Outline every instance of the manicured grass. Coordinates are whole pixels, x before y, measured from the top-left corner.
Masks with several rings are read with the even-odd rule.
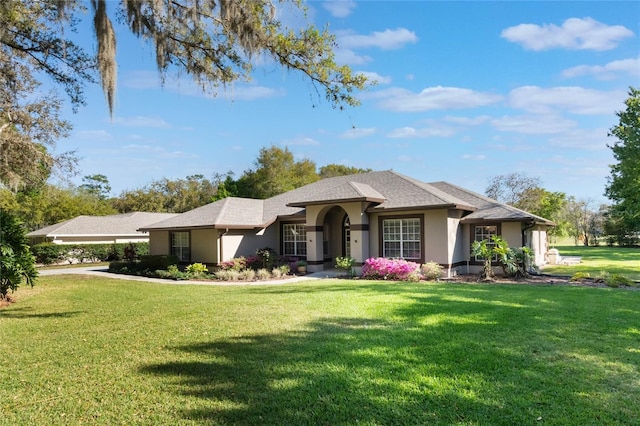
[[[582,263],[575,265],[548,265],[543,268],[542,272],[547,273],[565,275],[570,276],[577,272],[584,272],[589,273],[592,277],[596,277],[604,271],[610,274],[621,274],[633,280],[640,281],[640,248],[613,247],[605,246],[594,247],[572,246],[555,246],[559,251],[561,256],[582,256]]]
[[[494,425],[552,424],[556,425],[637,424],[640,414],[640,291],[559,286],[400,283],[338,280],[315,281],[274,286],[211,286],[165,285],[69,275],[42,277],[35,289],[19,289],[16,303],[0,311],[0,424],[94,424],[393,425],[435,424]]]

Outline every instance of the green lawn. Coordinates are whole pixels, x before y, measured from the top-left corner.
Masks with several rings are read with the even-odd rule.
[[[611,247],[605,246],[593,247],[575,246],[572,245],[568,246],[555,246],[559,251],[561,256],[582,256],[582,263],[577,265],[546,265],[541,272],[571,276],[576,272],[588,272],[593,278],[605,271],[610,274],[621,274],[633,280],[640,281],[640,248]]]
[[[636,425],[640,416],[640,291],[545,285],[426,284],[336,280],[315,281],[274,286],[211,286],[165,285],[69,275],[42,277],[35,289],[21,288],[16,294],[18,301],[0,312],[0,425],[146,424],[339,425],[538,425]]]

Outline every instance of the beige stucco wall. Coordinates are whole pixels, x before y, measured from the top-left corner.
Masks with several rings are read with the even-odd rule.
[[[276,222],[265,229],[237,230],[220,231],[220,235],[222,247],[220,255],[220,261],[225,261],[230,260],[236,257],[256,255],[257,250],[267,247],[269,247],[279,252],[279,248],[278,231],[279,225]]]
[[[191,262],[196,262],[214,264],[218,262],[218,230],[214,229],[200,229],[190,231]]]
[[[501,225],[501,236],[507,243],[511,248],[517,248],[522,247],[523,243],[522,238],[522,224],[519,222],[503,222]]]
[[[380,237],[380,231],[379,222],[380,218],[389,217],[406,216],[423,217],[423,228],[424,244],[423,251],[426,262],[431,261],[437,262],[443,264],[447,264],[452,256],[451,241],[450,233],[456,230],[449,228],[458,222],[449,220],[447,209],[431,210],[382,213],[371,213],[370,220],[369,257],[377,257],[381,256],[379,245]]]
[[[168,255],[170,252],[169,231],[151,231],[149,235],[150,239],[149,251],[150,255]]]

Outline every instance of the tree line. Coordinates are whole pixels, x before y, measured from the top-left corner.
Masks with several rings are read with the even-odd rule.
[[[366,172],[371,170],[336,164],[330,164],[318,168],[315,162],[307,159],[296,161],[291,151],[285,147],[270,146],[261,149],[252,167],[245,171],[235,180],[232,172],[214,173],[209,177],[199,174],[176,179],[160,178],[138,188],[124,190],[118,196],[111,196],[111,187],[107,176],[100,174],[84,176],[80,185],[60,185],[45,183],[25,189],[13,191],[6,187],[0,188],[0,208],[18,217],[28,231],[34,230],[82,215],[94,215],[98,216],[139,211],[182,213],[220,199],[233,196],[249,198],[264,199],[328,177]]]

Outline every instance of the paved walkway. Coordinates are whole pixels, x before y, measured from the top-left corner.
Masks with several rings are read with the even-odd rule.
[[[291,276],[281,279],[254,281],[209,281],[187,280],[175,280],[154,278],[130,275],[110,273],[105,266],[85,266],[83,267],[63,268],[45,269],[39,270],[39,275],[43,276],[58,275],[69,275],[67,274],[97,276],[116,279],[150,282],[162,284],[181,285],[216,285],[220,286],[239,285],[266,285],[283,284],[320,279],[334,278],[345,274],[341,271],[337,270],[328,270],[312,273],[302,276]]]

